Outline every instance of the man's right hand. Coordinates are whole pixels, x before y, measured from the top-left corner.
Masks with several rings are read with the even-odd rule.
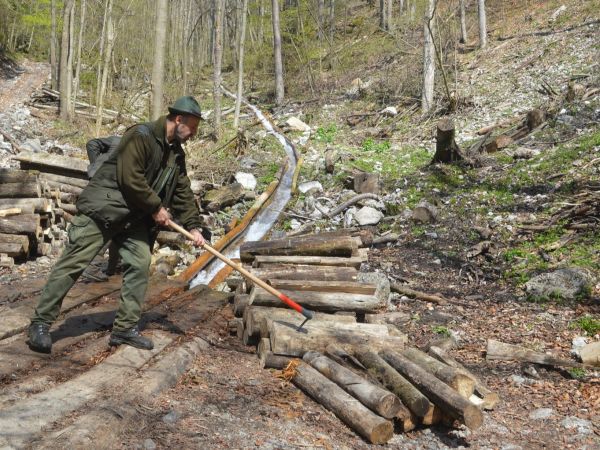
[[[152,214],[152,217],[156,223],[157,224],[161,226],[168,226],[171,216],[167,210],[162,206],[156,211],[156,212]]]

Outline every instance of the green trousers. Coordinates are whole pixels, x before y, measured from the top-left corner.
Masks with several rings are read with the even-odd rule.
[[[78,213],[72,220],[68,233],[69,241],[63,253],[56,263],[42,292],[32,318],[32,323],[41,323],[52,324],[58,317],[63,300],[73,285],[105,244],[110,240],[117,246],[123,265],[123,280],[119,307],[112,330],[121,331],[129,329],[137,324],[141,316],[141,309],[147,286],[151,256],[150,245],[150,233],[147,225],[141,222],[128,229],[117,232],[100,228],[92,218]]]

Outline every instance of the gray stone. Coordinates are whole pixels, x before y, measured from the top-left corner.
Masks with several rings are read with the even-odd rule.
[[[579,434],[591,434],[593,431],[591,422],[587,420],[579,418],[575,416],[567,416],[561,423],[562,426],[567,429],[576,429]]]
[[[535,420],[541,420],[546,419],[554,415],[554,410],[551,408],[539,408],[535,410],[530,412],[529,417],[530,419]]]
[[[321,192],[322,192],[323,188],[320,182],[316,181],[308,181],[310,182],[305,182],[298,185],[298,191],[304,194],[308,193]]]
[[[363,226],[368,225],[374,225],[380,222],[384,215],[382,212],[367,206],[362,208],[356,213],[355,218],[359,225]]]
[[[41,152],[42,148],[40,140],[38,138],[34,138],[32,139],[27,139],[24,143],[20,144],[20,147],[24,150],[33,151],[31,152],[37,153]]]
[[[251,169],[257,166],[259,162],[250,157],[245,156],[240,159],[240,167],[244,169]]]
[[[250,173],[240,172],[235,173],[235,180],[239,183],[246,189],[252,191],[256,188],[257,181],[254,175]]]
[[[155,450],[157,447],[156,443],[151,439],[149,438],[144,440],[143,447],[146,450]]]
[[[397,108],[396,108],[393,106],[388,106],[381,111],[380,114],[384,116],[393,117],[397,115],[398,113]]]
[[[540,150],[536,149],[532,149],[524,147],[517,147],[516,149],[512,151],[512,155],[514,159],[530,159],[540,154]]]
[[[165,423],[172,424],[176,422],[180,417],[180,415],[177,411],[173,410],[168,413],[162,417],[162,421]]]
[[[568,300],[574,300],[579,296],[591,290],[593,285],[593,279],[591,275],[582,269],[574,268],[563,268],[554,271],[538,275],[530,280],[525,284],[525,288],[528,295],[532,297],[543,298],[551,298],[556,297]]]
[[[423,200],[413,209],[412,214],[412,219],[417,222],[424,223],[434,222],[437,218],[438,214],[438,210],[435,206],[424,200]]]
[[[502,450],[523,450],[523,447],[520,446],[516,444],[510,443],[506,443],[499,449]]]
[[[293,131],[298,131],[302,132],[306,131],[310,131],[310,127],[305,123],[301,120],[296,117],[291,117],[286,120],[285,124],[287,128]]]
[[[588,340],[584,337],[582,336],[578,336],[574,338],[573,337],[572,343],[571,354],[577,357],[580,357],[580,353],[582,348],[587,345]]]

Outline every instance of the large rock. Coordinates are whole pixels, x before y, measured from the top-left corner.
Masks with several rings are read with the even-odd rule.
[[[298,131],[302,132],[309,131],[311,130],[309,126],[301,120],[296,117],[291,117],[286,120],[285,125],[289,130],[294,131]]]
[[[600,342],[593,342],[586,345],[580,349],[579,354],[583,363],[586,364],[596,366],[600,366]]]
[[[587,293],[592,289],[593,283],[593,279],[591,275],[582,269],[574,268],[563,268],[554,271],[538,275],[530,280],[525,284],[526,291],[529,296],[542,299],[559,298],[569,300],[573,300]]]
[[[257,181],[254,175],[250,173],[240,172],[235,173],[235,180],[239,183],[246,189],[252,191],[256,188]]]
[[[316,181],[312,181],[308,182],[305,182],[298,185],[298,191],[304,194],[309,193],[322,192],[323,188],[320,182]]]
[[[233,183],[215,190],[211,190],[205,193],[201,202],[206,205],[206,209],[211,212],[215,212],[224,207],[233,205],[239,201],[244,196],[244,187],[239,183]]]
[[[384,215],[383,213],[376,209],[371,207],[366,206],[360,209],[355,215],[355,219],[359,225],[363,226],[370,225],[375,225],[380,222]]]

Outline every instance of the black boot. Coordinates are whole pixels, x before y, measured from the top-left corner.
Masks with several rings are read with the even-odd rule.
[[[28,344],[31,350],[42,353],[50,353],[52,346],[52,340],[49,331],[50,325],[43,323],[31,323],[28,330]]]
[[[132,327],[134,328],[122,331],[113,331],[110,336],[109,343],[110,346],[117,346],[123,344],[129,345],[138,348],[149,350],[153,349],[154,346],[152,341],[148,338],[141,335],[137,326]]]

